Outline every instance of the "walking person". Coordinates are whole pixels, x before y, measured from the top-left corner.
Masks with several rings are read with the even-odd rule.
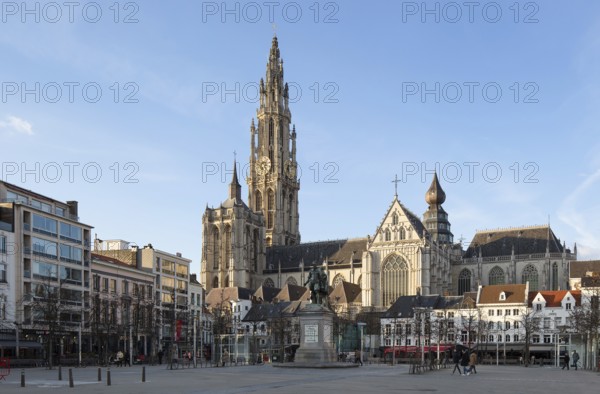
[[[459,375],[462,375],[462,373],[459,365],[461,360],[460,353],[456,347],[455,347],[452,352],[452,360],[454,364],[454,368],[452,374],[454,374],[458,369]]]
[[[477,373],[476,369],[477,357],[477,353],[474,351],[472,351],[469,358],[469,367],[470,365],[469,373],[473,373],[475,374]]]
[[[566,367],[568,371],[569,369],[569,365],[570,357],[567,351],[564,356],[564,361],[562,369],[564,370],[565,368]]]
[[[463,375],[466,376],[470,375],[469,367],[470,357],[468,352],[467,349],[463,349],[460,361],[460,363],[463,368]]]
[[[359,363],[361,367],[362,365],[363,367],[363,363],[361,358],[361,354],[360,350],[356,349],[355,350],[355,363]]]
[[[575,369],[576,370],[578,369],[578,365],[579,355],[575,350],[573,350],[572,357],[573,362],[573,366]]]

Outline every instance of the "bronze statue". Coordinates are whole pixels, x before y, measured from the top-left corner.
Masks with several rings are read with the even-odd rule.
[[[327,305],[328,288],[327,279],[327,275],[321,266],[318,269],[314,263],[311,269],[307,280],[304,284],[305,287],[308,283],[308,287],[311,292],[311,302],[314,304]]]

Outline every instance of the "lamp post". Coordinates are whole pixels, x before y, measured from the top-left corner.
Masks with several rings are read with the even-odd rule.
[[[18,359],[20,356],[20,341],[19,334],[20,336],[19,329],[19,323],[16,321],[14,321],[16,336],[16,358]]]
[[[363,343],[364,328],[366,325],[366,323],[364,322],[357,322],[360,332],[360,351],[361,363],[364,358],[363,356],[364,352],[364,341]]]

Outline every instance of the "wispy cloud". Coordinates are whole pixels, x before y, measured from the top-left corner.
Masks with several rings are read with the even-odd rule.
[[[600,250],[600,242],[597,236],[598,233],[597,222],[594,218],[598,209],[597,205],[593,204],[593,199],[591,196],[595,195],[596,190],[594,187],[600,182],[600,168],[588,176],[576,187],[574,191],[565,198],[558,212],[559,219],[574,229],[579,236],[578,244],[582,246],[582,251],[587,251],[597,254]]]
[[[5,129],[12,133],[24,134],[29,135],[34,135],[32,124],[26,120],[15,116],[10,115],[5,118],[5,120],[0,122],[0,129]]]

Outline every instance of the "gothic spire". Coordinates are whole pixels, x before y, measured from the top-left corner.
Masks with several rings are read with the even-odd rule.
[[[232,199],[237,199],[238,202],[241,202],[241,186],[238,181],[237,174],[236,164],[235,153],[234,154],[233,175],[229,190],[229,198]]]

